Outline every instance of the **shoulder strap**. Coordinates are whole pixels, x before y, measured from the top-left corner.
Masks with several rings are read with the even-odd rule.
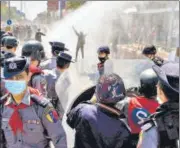
[[[34,94],[32,94],[31,97],[32,101],[41,106],[44,108],[51,102],[47,99],[43,97],[38,96]]]

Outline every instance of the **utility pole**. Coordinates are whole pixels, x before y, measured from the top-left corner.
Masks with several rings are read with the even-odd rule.
[[[8,2],[8,14],[9,20],[11,16],[10,7],[10,0]]]
[[[22,0],[20,2],[20,10],[22,13],[23,9],[23,4]]]

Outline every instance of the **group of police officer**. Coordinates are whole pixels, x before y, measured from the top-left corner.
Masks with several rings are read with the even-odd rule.
[[[66,87],[65,83],[61,82],[61,78],[68,74],[68,69],[73,61],[71,55],[66,52],[68,50],[62,42],[50,42],[52,49],[52,58],[47,60],[43,45],[38,41],[27,41],[22,47],[21,56],[14,55],[18,45],[17,39],[10,34],[6,33],[1,40],[1,90],[0,108],[1,126],[1,133],[0,146],[10,148],[48,148],[51,140],[56,148],[67,148],[66,134],[61,122],[64,115],[67,116],[67,124],[76,131],[74,147],[77,148],[142,148],[178,148],[179,130],[179,63],[166,61],[161,58],[156,56],[156,50],[155,46],[149,46],[145,47],[142,54],[151,59],[155,64],[152,68],[141,73],[140,78],[140,86],[126,89],[123,79],[117,74],[109,72],[105,69],[110,60],[110,50],[108,46],[103,46],[98,49],[98,57],[100,62],[96,65],[99,71],[99,78],[95,89],[94,96],[91,100],[82,102],[65,114],[61,99],[57,93],[66,89],[55,87],[57,82]]]

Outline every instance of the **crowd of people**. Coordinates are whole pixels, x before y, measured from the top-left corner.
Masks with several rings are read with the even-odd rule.
[[[160,57],[156,56],[157,51],[155,45],[146,46],[143,50],[142,54],[154,63],[151,69],[148,69],[142,72],[139,78],[140,86],[127,89],[121,76],[106,69],[106,67],[112,67],[110,57],[111,51],[108,46],[100,46],[97,51],[97,56],[99,60],[97,67],[99,75],[94,94],[91,100],[81,102],[76,106],[67,112],[58,94],[65,91],[70,83],[69,74],[69,68],[74,62],[64,43],[57,41],[49,42],[51,48],[52,58],[47,59],[45,50],[41,43],[41,39],[37,37],[36,40],[29,40],[22,45],[21,55],[16,55],[16,51],[18,47],[18,33],[12,33],[8,32],[1,35],[1,82],[0,117],[1,121],[0,138],[0,147],[7,148],[47,148],[52,141],[55,148],[68,148],[66,133],[62,124],[63,116],[67,117],[66,123],[73,129],[75,129],[75,135],[74,148],[179,148],[179,62],[174,60],[166,60]],[[83,46],[81,47],[79,42],[77,46],[77,52],[81,48],[83,57]],[[40,36],[45,35],[38,30]],[[80,39],[80,36],[74,28],[75,32]],[[178,47],[176,57],[179,57]]]
[[[18,25],[20,24],[15,24],[13,25],[12,26],[11,31],[15,37],[22,41],[27,41],[35,38],[36,34],[36,32],[40,31],[38,30],[40,26],[38,25],[28,24],[24,24]],[[46,27],[42,27],[43,29],[42,31],[46,33],[47,32],[47,28]],[[6,31],[6,28],[0,28],[4,31]]]

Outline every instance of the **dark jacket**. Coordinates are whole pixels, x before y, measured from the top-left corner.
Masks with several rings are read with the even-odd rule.
[[[127,128],[125,124],[114,114],[104,109],[97,105],[88,103],[82,103],[70,111],[67,116],[67,122],[71,128],[75,129],[76,130],[75,139],[75,143],[74,148],[124,148],[131,147],[127,145],[128,143],[128,138],[130,135],[130,133]]]
[[[40,43],[42,41],[41,36],[45,36],[45,34],[41,32],[36,32],[35,36],[35,40],[39,41]]]

